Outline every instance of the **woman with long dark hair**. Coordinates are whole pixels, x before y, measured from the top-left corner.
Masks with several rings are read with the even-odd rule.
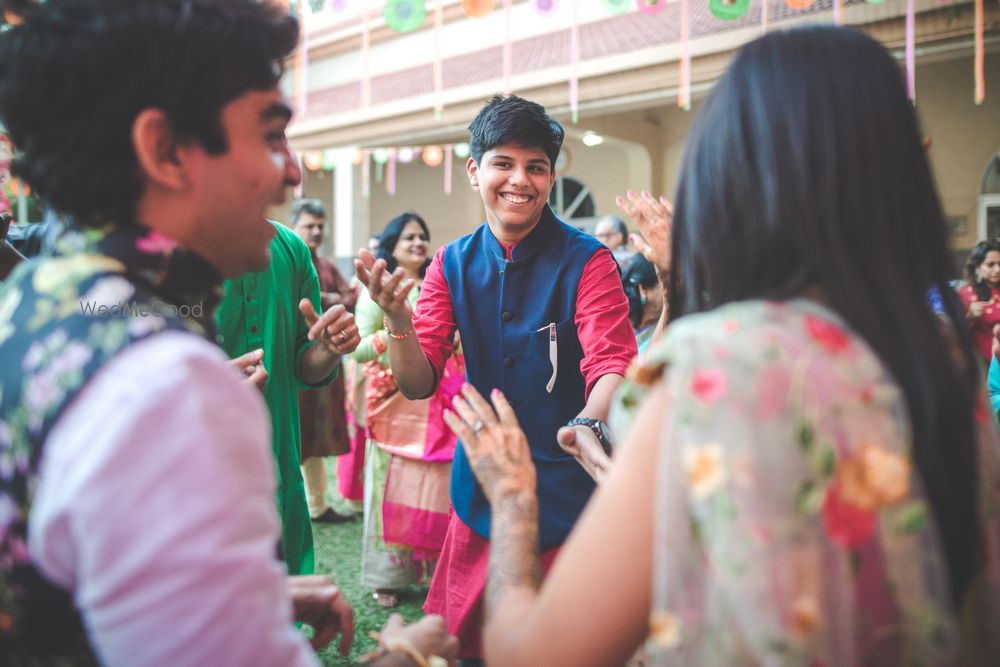
[[[985,404],[979,363],[960,302],[950,289],[946,229],[912,105],[907,100],[899,67],[880,44],[852,28],[810,27],[770,34],[745,46],[703,104],[689,138],[675,198],[669,290],[670,328],[649,355],[659,362],[645,377],[654,385],[617,459],[540,590],[536,573],[534,471],[522,434],[504,396],[494,391],[492,407],[469,387],[446,418],[460,437],[493,508],[486,661],[504,665],[570,664],[579,667],[622,664],[647,636],[659,664],[723,665],[790,664],[810,665],[995,664],[1000,652],[1000,442]],[[944,321],[930,311],[926,294],[933,287],[943,296]]]
[[[419,582],[433,572],[448,524],[448,487],[455,440],[442,421],[442,412],[457,391],[465,374],[461,356],[458,352],[449,359],[438,391],[429,398],[410,402],[399,391],[388,361],[388,337],[392,335],[385,325],[383,312],[365,290],[361,290],[355,314],[361,342],[351,358],[362,365],[366,381],[366,417],[368,440],[365,452],[362,569],[362,582],[374,590],[375,603],[390,608],[398,605],[398,588]],[[393,218],[381,233],[378,257],[386,261],[391,272],[400,266],[417,286],[408,297],[414,304],[429,261],[429,231],[423,218],[409,211]]]
[[[1000,323],[1000,240],[982,240],[973,248],[965,267],[967,283],[959,289],[959,294],[977,346],[984,359],[988,362],[992,355],[993,331],[994,326]]]

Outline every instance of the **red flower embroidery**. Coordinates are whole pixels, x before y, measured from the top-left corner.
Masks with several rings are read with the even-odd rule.
[[[174,249],[178,244],[176,241],[156,230],[154,230],[142,238],[137,240],[135,244],[137,249],[145,253],[152,254],[165,253]]]
[[[839,485],[835,483],[830,485],[827,489],[822,508],[823,523],[827,533],[834,542],[846,549],[854,549],[864,544],[873,534],[875,526],[875,513],[844,502],[840,494]]]
[[[693,395],[700,400],[707,403],[712,403],[726,393],[727,383],[725,375],[719,369],[704,369],[693,372],[690,387]]]
[[[850,343],[848,336],[845,331],[833,324],[825,320],[809,315],[805,317],[806,328],[810,337],[830,352],[836,354],[842,352],[847,349]]]

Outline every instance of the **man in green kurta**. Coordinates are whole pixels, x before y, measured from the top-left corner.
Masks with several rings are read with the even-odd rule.
[[[359,341],[352,315],[339,304],[330,308],[317,325],[317,313],[320,309],[319,284],[308,247],[294,231],[274,222],[276,234],[270,245],[271,260],[268,269],[225,281],[222,301],[216,314],[222,346],[231,359],[241,358],[247,376],[253,376],[257,366],[262,365],[268,371],[262,394],[271,414],[273,451],[278,479],[277,506],[282,522],[282,552],[289,574],[311,574],[314,570],[312,530],[300,467],[300,433],[298,391],[328,384],[336,375],[341,355],[352,351]],[[262,360],[250,354],[261,351]]]

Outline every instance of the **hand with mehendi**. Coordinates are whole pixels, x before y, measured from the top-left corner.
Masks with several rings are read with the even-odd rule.
[[[673,216],[673,205],[666,197],[655,198],[648,192],[644,191],[641,195],[629,190],[626,197],[616,196],[616,204],[636,225],[640,234],[630,234],[630,239],[640,253],[662,273],[669,271],[671,257],[671,239]]]
[[[533,497],[536,492],[536,471],[530,455],[527,439],[510,404],[499,390],[494,390],[491,395],[494,408],[469,384],[463,384],[461,395],[456,395],[452,402],[455,412],[445,411],[444,416],[446,423],[461,441],[469,460],[471,467],[491,504],[495,505],[499,499],[509,495],[528,495]]]

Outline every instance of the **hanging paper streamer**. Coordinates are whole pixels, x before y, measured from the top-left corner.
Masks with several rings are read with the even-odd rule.
[[[337,152],[333,149],[327,149],[323,154],[321,168],[325,170],[331,171],[335,169],[337,158]]]
[[[659,13],[666,7],[666,0],[636,0],[637,7],[642,12],[648,15],[654,15]]]
[[[614,15],[621,15],[627,12],[632,5],[631,0],[602,0],[603,5],[608,12]]]
[[[441,58],[441,36],[443,24],[443,4],[444,0],[436,0],[435,14],[434,19],[434,51],[433,72],[434,94],[434,112],[435,120],[441,120],[443,113],[443,64]]]
[[[766,34],[768,29],[769,13],[770,12],[769,5],[770,0],[761,0],[761,33],[762,35]]]
[[[294,188],[294,194],[295,198],[301,198],[303,194],[304,178],[300,178],[298,184]],[[300,174],[304,174],[304,165],[301,153],[296,153],[295,158]]]
[[[503,47],[503,64],[504,94],[509,95],[512,91],[511,81],[512,71],[512,50],[511,27],[512,0],[504,0],[505,24],[505,39]]]
[[[536,13],[542,16],[549,16],[554,13],[558,6],[557,0],[531,0],[531,4]]]
[[[984,57],[984,15],[983,0],[975,0],[974,21],[975,40],[974,43],[974,78],[975,84],[974,99],[975,105],[981,105],[985,98]]]
[[[689,41],[689,0],[681,0],[680,33],[681,47],[680,70],[678,93],[678,106],[686,110],[690,110],[691,102],[691,65]]]
[[[569,105],[571,113],[571,119],[572,123],[577,124],[579,117],[579,101],[578,78],[579,52],[579,31],[578,2],[573,2],[572,15],[572,22],[570,34],[570,55]]]
[[[362,25],[361,48],[362,69],[361,90],[361,104],[362,108],[370,107],[371,101],[370,51],[370,38],[368,8],[368,0],[364,0],[362,6]]]
[[[495,7],[495,0],[462,0],[462,7],[464,12],[468,17],[475,18],[481,17],[486,15],[493,11]]]
[[[749,0],[709,0],[709,11],[717,18],[724,21],[731,21],[741,18],[746,14],[749,7]]]
[[[368,150],[363,150],[361,153],[361,190],[364,198],[370,198],[370,154]]]
[[[878,4],[876,5],[884,4],[885,0],[867,0],[865,1],[869,4]]]
[[[843,19],[842,15],[843,11],[842,0],[833,0],[833,9],[834,25],[842,25]]]
[[[391,151],[390,154],[387,165],[387,170],[386,187],[387,193],[391,196],[395,196],[396,182],[396,166],[397,160],[395,155]]]
[[[422,25],[426,16],[424,0],[388,0],[385,4],[383,10],[383,17],[388,27],[399,33],[408,33],[414,31]]]
[[[298,91],[297,105],[299,114],[304,116],[307,109],[309,57],[308,32],[307,24],[303,15],[302,27],[301,31],[302,37],[301,46],[299,56],[299,77],[297,77]]]
[[[329,0],[326,5],[335,13],[342,13],[346,10],[347,6],[347,0]]]
[[[907,0],[905,27],[905,59],[907,86],[908,98],[915,103],[915,59],[914,36],[914,0]]]
[[[815,0],[784,0],[786,5],[793,9],[802,10],[807,8],[814,4]]]
[[[444,193],[450,195],[452,191],[452,180],[453,154],[452,145],[445,145],[444,154]]]

